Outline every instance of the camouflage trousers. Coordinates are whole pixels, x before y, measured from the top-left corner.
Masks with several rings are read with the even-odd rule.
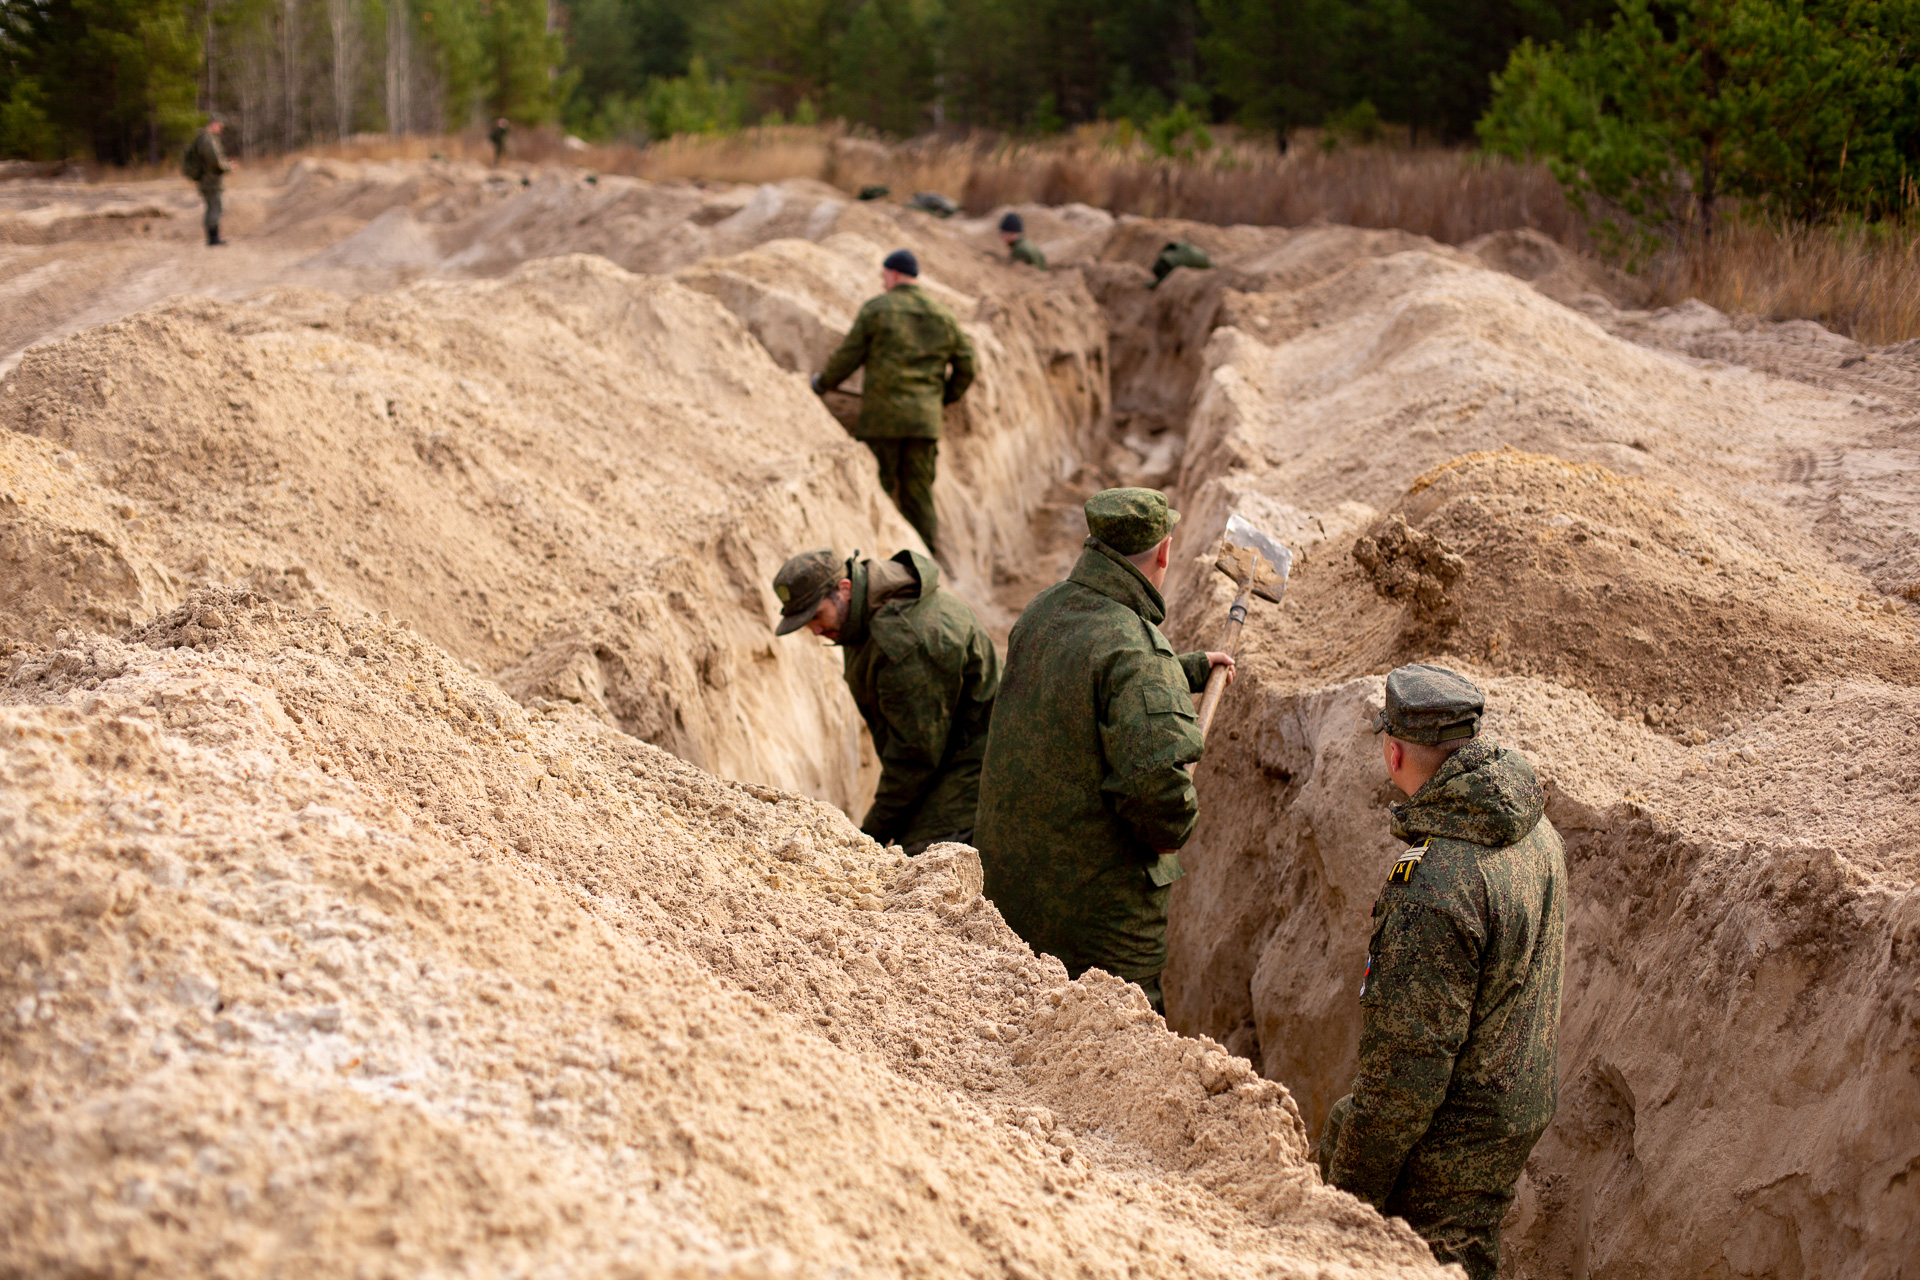
[[[203,227],[210,238],[216,235],[222,218],[223,187],[219,185],[209,185],[199,188],[206,206],[203,216]]]
[[[1541,1132],[1517,1136],[1463,1137],[1449,1141],[1417,1144],[1380,1211],[1386,1216],[1402,1218],[1428,1244],[1439,1263],[1463,1265],[1469,1280],[1494,1280],[1499,1264],[1500,1225],[1512,1201],[1515,1185]],[[1319,1145],[1318,1160],[1323,1179],[1327,1179],[1332,1157],[1353,1102],[1348,1094],[1332,1106]]]
[[[933,497],[938,445],[938,440],[919,438],[868,438],[864,442],[877,459],[881,486],[894,501],[901,514],[922,537],[929,550],[937,553],[938,524]]]

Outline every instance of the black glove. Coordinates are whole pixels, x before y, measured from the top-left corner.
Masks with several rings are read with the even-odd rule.
[[[822,385],[820,374],[817,373],[811,376],[810,383],[811,389],[817,395],[823,395],[826,389]]]
[[[951,405],[961,397],[955,390],[953,378],[948,378],[944,385],[942,402],[944,406]]]

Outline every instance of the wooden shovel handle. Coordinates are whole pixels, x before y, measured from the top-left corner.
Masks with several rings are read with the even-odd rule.
[[[1217,665],[1210,670],[1198,714],[1199,729],[1204,742],[1227,684],[1228,675],[1226,666]],[[1221,637],[1220,649],[1230,655],[1235,654],[1238,638],[1245,621],[1250,601],[1251,590],[1250,586],[1238,595],[1230,609],[1229,616]]]

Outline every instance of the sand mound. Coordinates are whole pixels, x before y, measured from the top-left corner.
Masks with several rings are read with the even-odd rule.
[[[1572,886],[1560,1115],[1533,1159],[1506,1236],[1515,1275],[1649,1269],[1665,1274],[1795,1275],[1843,1264],[1875,1275],[1916,1249],[1908,1171],[1920,1126],[1857,1099],[1895,1095],[1920,1046],[1910,934],[1918,865],[1901,851],[1920,651],[1910,607],[1836,553],[1867,521],[1827,536],[1781,477],[1799,451],[1837,440],[1874,459],[1874,409],[1826,389],[1632,346],[1514,279],[1424,251],[1356,259],[1300,287],[1273,286],[1208,338],[1182,458],[1182,565],[1169,584],[1176,643],[1212,641],[1230,594],[1209,553],[1228,509],[1242,510],[1302,551],[1285,610],[1255,606],[1241,669],[1198,775],[1203,814],[1174,903],[1167,999],[1174,1026],[1212,1035],[1294,1089],[1311,1130],[1351,1082],[1369,908],[1391,862],[1377,741],[1367,725],[1386,669],[1409,658],[1447,662],[1478,676],[1490,697],[1489,731],[1529,752],[1549,784],[1549,814],[1567,838]],[[1834,506],[1857,500],[1837,477]]]
[[[1804,543],[1702,496],[1539,455],[1504,453],[1470,455],[1424,474],[1386,517],[1356,541],[1353,554],[1379,592],[1408,608],[1401,654],[1446,650],[1473,655],[1495,669],[1543,674],[1586,690],[1618,717],[1643,713],[1648,723],[1702,741],[1729,711],[1772,705],[1783,689],[1819,673],[1875,674],[1902,685],[1920,684],[1920,648],[1892,598],[1857,594],[1858,582],[1842,582]]]
[[[502,282],[428,286],[339,308],[331,320],[310,295],[238,305],[198,301],[135,317],[29,353],[0,396],[0,423],[78,453],[97,480],[86,509],[45,499],[28,474],[6,481],[32,512],[13,571],[42,587],[0,600],[11,635],[48,641],[76,610],[94,621],[148,616],[178,598],[173,582],[234,583],[287,602],[324,602],[407,618],[455,655],[501,677],[521,697],[576,701],[604,720],[719,772],[762,779],[852,805],[861,793],[856,716],[842,703],[833,659],[807,644],[773,645],[771,575],[795,546],[899,547],[913,539],[870,475],[871,465],[795,376],[780,371],[726,311],[696,292],[582,257],[535,263]]]
[[[8,863],[3,928],[6,1270],[36,1274],[406,1274],[508,1270],[576,1275],[1334,1275],[1437,1274],[1412,1235],[1318,1185],[1287,1093],[1206,1045],[1169,1036],[1129,986],[1095,976],[1074,985],[1015,941],[980,895],[977,856],[947,845],[908,867],[817,801],[722,782],[572,711],[534,717],[407,628],[288,610],[254,595],[210,590],[122,642],[98,637],[15,661],[0,701],[0,844]]]

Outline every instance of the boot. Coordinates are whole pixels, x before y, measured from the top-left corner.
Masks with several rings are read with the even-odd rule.
[[[206,242],[208,247],[222,246],[229,242],[221,238],[218,224],[207,229],[207,238]]]

